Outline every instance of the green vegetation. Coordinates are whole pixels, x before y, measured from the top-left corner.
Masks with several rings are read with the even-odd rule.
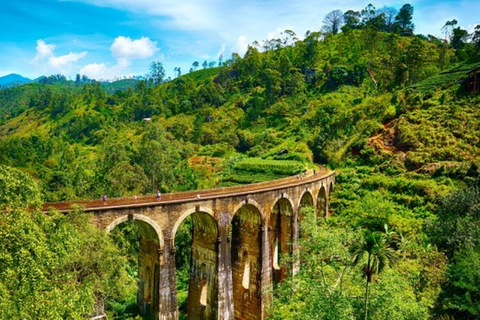
[[[131,318],[136,272],[134,227],[124,226],[110,239],[97,232],[87,222],[87,216],[78,212],[64,216],[55,213],[43,214],[33,209],[43,201],[88,199],[152,193],[158,188],[163,192],[180,191],[257,182],[297,174],[318,163],[338,171],[329,209],[333,216],[326,221],[305,220],[300,272],[275,288],[271,317],[275,319],[344,319],[366,317],[372,319],[479,318],[479,282],[478,186],[480,159],[480,94],[467,92],[466,82],[473,69],[480,67],[480,26],[468,41],[455,20],[445,23],[446,41],[414,34],[413,7],[405,4],[399,11],[377,10],[371,5],[361,11],[333,12],[326,17],[323,32],[308,32],[302,41],[289,29],[278,38],[251,45],[243,58],[235,54],[219,67],[201,69],[165,82],[161,64],[152,64],[152,78],[104,85],[78,76],[75,82],[58,76],[45,77],[41,82],[0,90],[0,318],[83,318],[93,313],[95,302],[104,297],[108,315]],[[189,255],[183,248],[188,247],[190,229],[188,221],[179,230],[177,245],[179,302],[186,302]],[[382,258],[377,266],[359,258],[356,266],[351,252],[362,244],[394,251],[397,258],[392,265]],[[364,252],[379,254],[363,246]]]
[[[36,210],[29,210],[25,208],[24,198],[9,198],[2,204],[0,238],[0,319],[54,319],[58,318],[83,319],[93,314],[96,308],[100,308],[114,300],[127,296],[129,291],[136,290],[134,281],[120,268],[127,260],[109,240],[106,234],[89,223],[89,215],[76,211],[66,215],[53,212],[45,214]],[[7,188],[14,186],[11,190],[15,191],[17,185],[31,186],[31,178],[13,168],[9,168],[10,175],[7,180]],[[37,200],[40,194],[29,188],[26,196]]]

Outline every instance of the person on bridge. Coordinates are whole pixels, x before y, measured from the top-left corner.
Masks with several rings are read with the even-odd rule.
[[[107,199],[106,193],[105,195],[104,193],[102,198],[105,203]]]
[[[157,189],[157,199],[160,200],[161,198],[161,193],[159,189]]]

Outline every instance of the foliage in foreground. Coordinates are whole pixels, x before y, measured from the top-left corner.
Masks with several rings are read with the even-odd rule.
[[[354,248],[359,248],[370,237],[368,231],[364,236],[360,229],[356,229],[346,226],[338,221],[319,222],[312,212],[308,212],[301,224],[305,237],[300,240],[301,251],[300,258],[301,263],[299,273],[292,277],[285,280],[275,289],[274,294],[273,306],[270,310],[272,319],[362,319],[365,312],[365,268],[362,262],[369,263],[362,259],[361,265],[356,266],[355,262]],[[376,277],[375,281],[371,282],[368,319],[424,319],[429,317],[429,307],[434,301],[425,298],[418,286],[419,279],[413,279],[409,273],[404,270],[406,260],[411,260],[409,264],[415,265],[418,269],[420,259],[409,256],[414,251],[387,229],[382,232],[374,232],[375,236],[389,246],[396,248],[397,253],[402,255],[404,261],[398,265],[394,264]],[[426,278],[437,270],[426,270]]]
[[[119,266],[127,263],[104,232],[97,229],[90,222],[90,216],[77,210],[66,215],[52,211],[47,214],[34,210],[26,209],[20,202],[25,200],[8,198],[9,202],[4,204],[0,213],[0,319],[84,319],[95,314],[97,310],[102,310],[103,304],[112,299],[120,299],[135,289],[135,284]],[[15,188],[8,190],[9,186],[15,186],[24,180],[16,180],[7,185],[7,192],[13,192]],[[9,167],[12,176],[22,178],[22,174]],[[40,193],[26,196],[33,200],[38,199]]]
[[[438,298],[438,305],[437,312],[442,315],[451,315],[458,319],[474,319],[480,317],[480,184],[477,182],[465,189],[457,191],[444,198],[439,208],[437,217],[428,220],[426,226],[426,232],[439,249],[445,252],[449,260],[447,271],[447,280],[443,285],[443,289]]]

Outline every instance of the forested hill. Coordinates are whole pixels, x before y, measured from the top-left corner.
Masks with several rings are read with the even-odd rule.
[[[337,169],[335,192],[331,196],[329,219],[325,222],[306,219],[300,245],[304,257],[299,274],[276,288],[271,316],[276,319],[312,318],[355,319],[368,311],[371,319],[479,318],[480,312],[480,253],[478,181],[480,160],[480,94],[467,91],[474,70],[480,68],[480,25],[471,38],[451,20],[445,24],[446,41],[413,34],[411,24],[388,24],[374,15],[360,23],[358,13],[348,11],[342,33],[332,23],[322,32],[309,32],[302,41],[287,29],[280,38],[252,44],[243,58],[235,54],[219,67],[196,70],[165,82],[161,70],[152,70],[151,79],[105,86],[96,82],[50,81],[0,89],[0,207],[40,202],[40,191],[46,201],[85,199],[151,193],[158,188],[165,192],[255,182],[298,172],[315,162]],[[128,274],[117,273],[119,263],[100,270],[95,267],[104,266],[102,252],[89,260],[90,248],[108,248],[110,261],[120,262],[111,247],[97,244],[110,242],[94,232],[77,213],[69,216],[36,214],[19,208],[1,211],[7,228],[1,228],[0,254],[0,263],[9,265],[0,269],[0,315],[18,315],[17,307],[27,313],[20,302],[40,291],[56,293],[52,298],[41,296],[53,306],[70,306],[58,310],[31,302],[37,315],[55,311],[58,318],[84,318],[92,313],[95,297],[103,296],[112,314],[121,309],[125,292],[109,293],[121,277],[129,278],[135,292],[135,269],[127,268]],[[51,250],[56,254],[58,281],[51,281]],[[42,246],[40,258],[16,247],[35,246]],[[37,277],[19,289],[18,274]],[[41,235],[25,242],[25,226]],[[69,293],[75,303],[60,303],[63,293]],[[92,286],[87,280],[90,271],[96,274]],[[19,263],[28,256],[32,263]],[[18,188],[23,180],[29,188]],[[79,250],[62,249],[64,244]],[[28,266],[38,267],[33,273]]]
[[[242,156],[324,163],[334,167],[351,163],[371,165],[388,172],[451,170],[463,170],[478,161],[478,97],[467,93],[463,82],[479,60],[478,42],[463,43],[459,50],[436,39],[426,39],[420,36],[403,36],[370,28],[348,30],[336,35],[317,32],[309,33],[303,41],[298,41],[292,31],[285,31],[282,38],[251,45],[243,59],[236,54],[221,67],[199,70],[156,86],[144,81],[132,82],[134,87],[109,93],[98,83],[76,83],[65,81],[29,84],[0,91],[0,163],[20,168],[38,178],[48,201],[97,197],[104,192],[116,196],[151,192],[158,186],[165,191],[214,186],[220,178],[207,178],[214,165],[216,171],[227,170],[236,162],[216,159],[237,159]],[[202,162],[211,164],[206,166],[194,166]]]

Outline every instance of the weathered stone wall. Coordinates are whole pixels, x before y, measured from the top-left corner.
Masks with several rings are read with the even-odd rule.
[[[139,241],[140,245],[139,260],[139,289],[137,295],[137,303],[142,316],[144,316],[150,319],[158,319],[160,302],[159,299],[159,280],[160,270],[158,249],[159,251],[159,245],[157,241],[147,233],[142,231],[142,229],[151,227],[140,225],[140,237]]]
[[[261,252],[261,218],[259,210],[251,205],[246,204],[235,215],[232,222],[232,234],[231,247],[233,287],[233,297],[234,319],[260,319],[261,311],[261,300],[262,298],[261,285],[262,257]]]
[[[189,319],[213,319],[217,318],[218,302],[218,284],[217,251],[218,230],[217,225],[214,219],[206,213],[200,212],[192,214],[193,227],[192,258],[189,285],[188,308],[188,315]]]
[[[281,198],[276,203],[273,208],[272,212],[270,216],[268,228],[269,232],[270,255],[270,264],[272,267],[272,278],[274,283],[279,283],[288,273],[291,269],[281,265],[282,264],[281,260],[292,253],[293,227],[293,211],[292,204],[286,198]]]

